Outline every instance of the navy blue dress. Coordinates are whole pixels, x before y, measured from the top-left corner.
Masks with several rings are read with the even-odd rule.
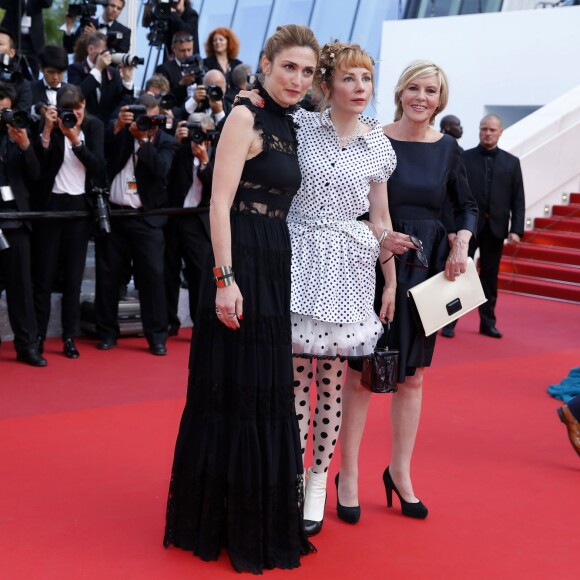
[[[430,277],[444,270],[449,248],[446,230],[439,218],[444,201],[448,198],[451,203],[457,230],[464,229],[475,232],[477,223],[478,207],[469,187],[458,144],[454,138],[445,135],[439,140],[431,143],[408,141],[399,141],[389,138],[397,157],[397,166],[388,182],[389,209],[395,231],[416,236],[423,242],[424,250],[429,262],[429,270],[419,269],[409,264],[420,264],[414,251],[407,252],[396,259],[397,288],[394,320],[389,337],[389,347],[399,349],[400,353],[398,381],[402,383],[407,375],[414,375],[416,368],[430,366],[436,341],[436,333],[426,338],[421,326],[417,322],[407,295],[409,289]],[[382,275],[377,280],[377,308],[380,309],[380,301],[384,279]],[[379,348],[384,337],[379,342]]]

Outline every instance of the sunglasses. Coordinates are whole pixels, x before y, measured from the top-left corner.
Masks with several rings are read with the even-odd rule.
[[[408,261],[404,262],[407,266],[413,268],[428,269],[429,265],[428,260],[423,249],[423,245],[421,240],[415,236],[409,235],[410,240],[415,247],[414,249],[416,253],[417,258],[421,264],[414,264]],[[395,254],[391,254],[393,255],[382,262],[383,264],[389,261],[393,257],[401,262],[403,262],[399,256]]]

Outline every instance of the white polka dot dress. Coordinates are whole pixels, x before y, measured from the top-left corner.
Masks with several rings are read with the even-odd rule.
[[[300,109],[293,114],[298,126],[298,150],[302,184],[292,203],[287,219],[292,246],[292,275],[291,298],[293,349],[294,355],[359,357],[371,354],[382,331],[382,326],[373,309],[375,290],[375,266],[379,253],[378,241],[368,227],[356,218],[370,210],[368,196],[371,182],[386,182],[396,166],[396,156],[379,123],[373,119],[361,116],[359,120],[371,129],[345,147],[341,147],[328,110],[321,114]]]

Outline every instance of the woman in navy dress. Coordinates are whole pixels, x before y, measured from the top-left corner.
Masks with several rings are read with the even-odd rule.
[[[392,449],[390,464],[382,474],[389,506],[393,491],[398,495],[404,516],[424,519],[428,513],[426,506],[416,497],[411,479],[411,460],[420,418],[424,368],[430,366],[437,334],[426,337],[416,323],[407,294],[408,289],[443,270],[450,281],[466,271],[469,241],[477,223],[477,205],[470,191],[458,144],[454,138],[437,132],[432,126],[436,116],[444,110],[448,100],[447,78],[441,68],[429,61],[415,61],[404,70],[395,88],[396,120],[383,128],[397,156],[397,166],[388,183],[389,204],[394,230],[383,236],[383,246],[396,254],[397,285],[394,320],[389,339],[389,347],[400,350],[398,392],[393,397],[391,408]],[[360,377],[351,364],[343,401],[344,413],[341,442],[340,502],[346,506],[358,506],[358,452],[371,393],[360,385]],[[439,220],[441,207],[447,196],[452,203],[458,235],[450,249],[444,225]],[[406,242],[418,238],[423,247],[410,251]]]

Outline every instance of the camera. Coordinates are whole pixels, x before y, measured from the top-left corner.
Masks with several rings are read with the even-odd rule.
[[[168,110],[173,109],[176,105],[176,99],[174,95],[170,93],[165,93],[167,94],[162,94],[158,95],[159,105],[160,109]]]
[[[211,83],[211,84],[206,85],[206,94],[210,100],[215,102],[223,100],[224,95],[223,91],[220,87],[215,84]]]
[[[109,191],[105,188],[92,187],[92,193],[94,197],[94,217],[98,235],[107,234],[111,232],[110,217],[110,209],[107,200],[109,196]]]
[[[139,104],[132,104],[127,106],[126,110],[129,112],[133,113],[135,119],[136,118],[142,115],[146,115],[147,111],[145,105]]]
[[[171,14],[171,9],[176,7],[180,0],[157,0],[155,11],[155,14],[159,17],[163,17],[168,18]]]
[[[18,129],[23,129],[28,127],[30,119],[28,113],[25,111],[14,110],[7,108],[0,110],[0,130],[5,130],[7,126],[11,126]]]
[[[107,30],[106,36],[107,48],[111,53],[116,52],[120,44],[124,37],[123,32]]]
[[[205,131],[202,126],[200,122],[188,122],[186,126],[188,130],[188,136],[187,140],[197,144],[201,144],[207,141],[214,142],[219,132],[215,130],[209,130]]]
[[[80,24],[82,28],[91,24],[91,20],[96,14],[97,5],[107,6],[110,0],[69,0],[68,9],[65,17],[73,18],[80,17]]]
[[[155,115],[151,116],[143,115],[136,118],[136,125],[139,131],[148,131],[155,127],[166,127],[168,123],[168,119],[170,120],[171,118],[165,115]]]
[[[111,61],[113,65],[120,65],[132,67],[135,67],[139,65],[143,65],[145,63],[145,59],[136,56],[131,54],[125,53],[115,53],[111,55]]]
[[[150,30],[149,39],[150,46],[161,46],[170,42],[169,34],[169,21],[171,17],[172,9],[176,7],[179,2],[178,0],[157,0],[150,2],[153,6],[149,16],[149,22],[144,21],[144,24],[149,26]]]
[[[203,84],[203,78],[205,73],[204,68],[203,61],[202,57],[198,54],[194,54],[184,58],[181,62],[181,71],[183,75],[193,75],[197,85]]]
[[[71,129],[75,127],[77,123],[77,118],[73,110],[69,109],[58,109],[58,118],[61,119],[62,123],[66,128]]]

